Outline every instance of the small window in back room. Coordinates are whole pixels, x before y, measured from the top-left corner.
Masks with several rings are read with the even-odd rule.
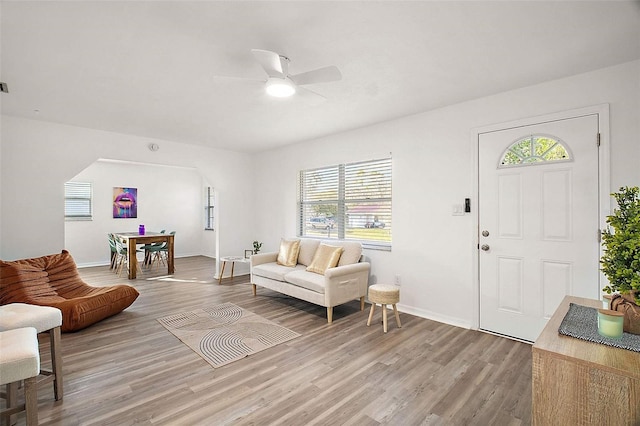
[[[214,189],[211,187],[205,187],[205,207],[204,205],[205,212],[205,230],[214,230],[214,208],[215,202]]]
[[[65,185],[65,220],[92,220],[92,184],[88,182],[67,182]]]

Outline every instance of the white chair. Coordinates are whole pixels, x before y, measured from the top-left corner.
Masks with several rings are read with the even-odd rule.
[[[0,411],[0,417],[7,419],[8,423],[11,423],[11,416],[25,410],[26,426],[33,426],[38,424],[37,402],[37,377],[40,371],[40,361],[36,328],[31,327],[0,331],[0,385],[7,385],[6,408]],[[17,398],[18,388],[21,382],[24,382],[24,403],[17,405]]]
[[[111,255],[110,264],[110,269],[115,270],[116,266],[117,255],[117,251],[114,234],[110,233],[108,233],[108,240],[110,248],[110,257]]]
[[[115,238],[116,250],[116,272],[120,277],[125,265],[127,266],[127,270],[129,270],[130,266],[129,264],[128,249],[124,244],[122,240],[116,236]],[[142,270],[140,267],[139,262],[136,262],[137,271],[142,272]],[[132,254],[136,256],[138,252],[142,252],[140,250],[136,250],[136,253]]]
[[[0,331],[7,331],[27,327],[32,327],[39,333],[48,332],[49,334],[51,359],[52,369],[48,371],[44,369],[40,372],[44,377],[39,380],[39,384],[46,382],[53,381],[54,395],[56,400],[62,400],[63,396],[63,383],[61,338],[62,312],[58,308],[20,303],[12,303],[0,306]]]

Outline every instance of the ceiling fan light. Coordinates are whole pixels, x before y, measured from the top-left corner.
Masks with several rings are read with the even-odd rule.
[[[271,96],[276,97],[288,97],[293,95],[296,91],[295,85],[291,81],[287,79],[275,78],[269,78],[266,83],[265,91]]]

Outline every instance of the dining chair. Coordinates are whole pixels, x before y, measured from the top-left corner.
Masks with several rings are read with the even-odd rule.
[[[117,261],[116,272],[120,277],[125,264],[127,267],[127,271],[130,269],[128,251],[128,249],[125,245],[122,239],[115,237],[116,250],[117,256]],[[142,272],[138,261],[136,264],[138,271]],[[136,250],[136,255],[138,252],[142,252],[142,250]]]
[[[117,254],[117,250],[115,240],[114,234],[112,233],[108,233],[108,239],[111,253],[110,258],[111,256],[110,263],[110,269],[115,269],[116,265]]]
[[[144,260],[144,265],[149,268],[151,267],[152,259],[151,259],[154,249],[161,247],[163,243],[162,242],[158,242],[156,243],[146,244],[142,246],[142,250],[143,249],[145,253]],[[163,229],[158,233],[163,234],[167,231]]]
[[[152,256],[150,268],[156,261],[160,264],[166,265],[168,261],[168,244],[169,243],[165,242],[155,247],[151,247],[150,250],[152,252]],[[175,235],[176,231],[171,231],[169,235]]]

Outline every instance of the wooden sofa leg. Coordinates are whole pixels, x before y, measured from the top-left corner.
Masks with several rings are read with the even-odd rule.
[[[253,297],[254,296],[256,296],[257,292],[257,286],[254,284],[252,284]]]
[[[365,298],[363,295],[360,299],[360,310],[363,311],[365,306]]]
[[[333,311],[333,307],[327,307],[327,314],[328,324],[332,324]]]

